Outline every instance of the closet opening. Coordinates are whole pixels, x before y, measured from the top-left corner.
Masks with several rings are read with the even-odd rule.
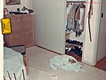
[[[70,55],[74,57],[79,61],[83,60],[82,59],[83,51],[84,39],[86,38],[84,38],[85,36],[85,32],[84,27],[85,29],[84,22],[85,16],[85,12],[86,4],[85,6],[86,1],[67,1],[66,4],[66,34],[65,32],[66,37],[65,50],[65,54]]]

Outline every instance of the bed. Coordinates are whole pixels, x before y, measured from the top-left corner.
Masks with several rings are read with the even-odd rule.
[[[4,47],[4,79],[7,80],[29,80],[29,76],[28,78],[26,71],[24,64],[23,57],[20,53],[15,51],[10,48]]]

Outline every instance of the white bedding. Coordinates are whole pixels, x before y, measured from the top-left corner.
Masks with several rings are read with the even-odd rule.
[[[22,68],[24,70],[25,80],[28,80],[28,78],[24,64],[22,55],[20,53],[13,50],[9,48],[5,47],[4,48],[4,78],[5,76],[6,80],[10,80],[8,76],[8,73],[7,72],[8,70],[12,79],[13,80],[15,80],[14,77],[13,73],[15,73],[16,77],[17,80],[23,80],[22,72]]]

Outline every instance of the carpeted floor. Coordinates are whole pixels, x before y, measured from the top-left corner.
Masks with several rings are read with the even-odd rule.
[[[43,71],[41,71],[38,69],[36,69],[29,67],[29,72],[28,77],[29,75],[29,80],[57,80],[57,76],[53,74],[48,73]]]
[[[27,54],[26,54],[28,58],[29,66],[29,74],[30,80],[44,80],[47,79],[45,80],[50,80],[50,78],[53,78],[53,80],[106,80],[106,71],[101,70],[87,65],[82,63],[80,63],[84,65],[83,68],[83,70],[85,71],[81,72],[68,71],[61,69],[53,70],[49,65],[50,59],[57,55],[59,55],[52,52],[48,51],[38,47],[34,46],[35,47],[27,48]],[[41,72],[39,78],[37,79],[36,79],[36,75],[33,74],[40,74],[38,73],[40,72],[36,73],[36,69],[37,70],[44,73],[45,73],[44,76]],[[44,79],[41,79],[41,77],[44,78]],[[46,75],[47,72],[48,75]],[[48,78],[46,78],[47,76]],[[51,75],[52,74],[54,75]]]

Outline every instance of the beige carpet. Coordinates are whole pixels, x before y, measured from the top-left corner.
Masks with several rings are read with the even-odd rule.
[[[54,53],[43,49],[35,46],[33,47],[27,48],[27,53],[26,55],[28,56],[29,66],[29,74],[30,80],[106,80],[106,71],[103,71],[93,67],[86,65],[82,63],[84,66],[83,65],[84,72],[80,72],[68,71],[61,69],[58,68],[57,70],[53,70],[49,65],[49,60],[55,56],[58,55]]]
[[[51,74],[43,71],[41,71],[37,69],[29,68],[29,72],[28,77],[29,75],[29,80],[57,80],[57,76],[55,74]]]

